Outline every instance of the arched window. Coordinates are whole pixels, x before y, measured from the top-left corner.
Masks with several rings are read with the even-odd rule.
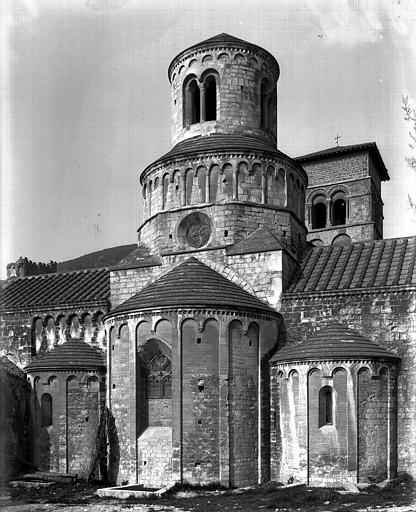
[[[319,394],[319,427],[327,425],[333,425],[333,390],[331,386],[325,386],[320,389]]]
[[[325,228],[327,220],[326,201],[323,196],[318,196],[314,201],[312,207],[312,229],[318,229]]]
[[[347,210],[347,203],[344,194],[341,192],[334,195],[332,199],[332,213],[331,217],[333,226],[342,225],[346,224]]]
[[[184,84],[184,126],[194,124],[200,122],[200,90],[197,82],[195,78]]]
[[[268,86],[268,82],[265,78],[261,81],[260,90],[260,95],[261,117],[261,126],[268,129],[269,121],[268,109],[269,105],[269,100],[267,92]]]
[[[216,120],[217,106],[217,101],[216,97],[217,93],[216,80],[213,75],[209,75],[206,79],[204,84],[205,92],[205,119],[202,119],[207,121]]]
[[[170,359],[160,351],[157,351],[151,360],[147,368],[146,391],[146,395],[147,399],[156,399],[171,398],[171,372],[172,372]]]
[[[41,400],[41,426],[44,427],[51,426],[53,422],[52,421],[52,398],[50,394],[46,393],[42,395]]]

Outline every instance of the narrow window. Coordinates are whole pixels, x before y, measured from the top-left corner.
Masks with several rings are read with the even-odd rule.
[[[332,225],[336,226],[339,225],[344,225],[346,221],[346,202],[344,198],[339,198],[334,201],[332,207]]]
[[[214,76],[211,75],[206,78],[205,84],[205,120],[207,121],[216,120],[216,113],[217,109],[216,98],[216,81]]]
[[[268,97],[267,92],[268,84],[266,80],[263,80],[260,87],[261,113],[261,126],[265,128],[268,128],[269,121],[268,112]]]
[[[200,92],[199,87],[195,79],[190,81],[186,88],[185,95],[186,120],[186,124],[191,125],[200,122]]]
[[[312,209],[312,229],[316,229],[325,228],[326,226],[326,205],[324,202],[320,201],[313,204]]]
[[[326,387],[321,388],[319,392],[319,427],[327,425],[333,425],[333,394],[332,387],[328,386],[324,386]]]
[[[42,395],[41,400],[41,426],[44,427],[51,426],[52,424],[52,398],[50,394],[46,393]]]

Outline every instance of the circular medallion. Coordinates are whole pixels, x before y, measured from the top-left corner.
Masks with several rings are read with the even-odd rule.
[[[206,245],[209,241],[211,236],[212,230],[211,222],[208,216],[200,212],[193,212],[185,217],[180,223],[178,227],[178,236],[179,242],[183,245],[187,245],[193,248],[200,248]]]

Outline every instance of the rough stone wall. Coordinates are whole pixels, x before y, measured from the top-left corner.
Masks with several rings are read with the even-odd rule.
[[[114,336],[110,336],[111,351],[109,355],[111,370],[108,374],[108,383],[110,400],[109,404],[115,421],[115,428],[118,439],[118,460],[111,463],[118,466],[117,483],[136,481],[137,476],[136,445],[136,404],[135,397],[137,388],[135,366],[136,362],[135,351],[132,346],[130,332],[126,323],[124,323],[113,330]]]
[[[260,136],[275,142],[276,138],[276,84],[278,77],[278,71],[275,64],[266,52],[260,52],[247,45],[244,49],[228,47],[203,49],[188,54],[181,59],[171,71],[172,99],[171,103],[172,119],[171,127],[173,144],[190,137],[206,133],[224,132],[229,133],[241,133]],[[183,83],[190,76],[196,77],[199,82],[203,82],[204,76],[209,70],[217,75],[217,112],[216,121],[202,122],[190,125],[184,125]],[[272,121],[270,129],[261,128],[261,102],[260,89],[262,77],[269,80],[267,92],[271,94],[272,100],[270,116]]]
[[[50,350],[55,346],[63,343],[71,338],[82,338],[85,342],[102,349],[106,347],[104,330],[102,318],[107,311],[107,307],[85,308],[80,308],[76,306],[64,309],[34,310],[24,310],[16,312],[3,313],[1,317],[0,334],[0,350],[10,355],[16,365],[24,369],[34,358]],[[76,317],[78,321],[78,328],[74,332],[73,321]]]
[[[145,486],[160,488],[169,484],[172,477],[172,427],[162,426],[153,426],[148,428],[138,440],[137,447],[137,452],[138,464],[140,468],[140,483]]]
[[[381,196],[380,178],[368,153],[363,152],[357,154],[340,156],[316,162],[305,162],[303,166],[308,175],[309,183],[306,195],[306,203],[307,215],[305,220],[308,227],[308,241],[319,239],[326,245],[330,245],[338,234],[348,234],[353,241],[376,239],[382,238],[383,228],[383,204]],[[333,195],[339,191],[344,191],[347,202],[347,218],[344,226],[332,226],[331,211],[331,203]],[[312,207],[314,199],[318,196],[324,196],[327,204],[327,224],[325,229],[312,229]]]
[[[317,240],[319,240],[323,243],[319,245],[331,245],[336,243],[336,239],[341,235],[346,235],[350,238],[352,242],[359,241],[357,242],[363,241],[376,240],[380,239],[380,233],[375,228],[375,224],[372,222],[352,226],[342,227],[334,227],[326,229],[315,229],[308,233],[307,240],[313,242],[315,245]]]
[[[225,277],[276,308],[280,308],[280,295],[287,285],[296,269],[297,264],[295,259],[281,250],[247,254],[227,256],[224,248],[210,251],[196,251],[173,254],[162,258],[162,265],[151,267],[124,269],[111,272],[110,281],[112,304],[115,307],[128,299],[149,284],[192,256],[209,266]]]
[[[249,485],[253,483],[253,475],[257,474],[258,454],[258,393],[258,324],[252,324],[251,330],[243,331],[242,323],[236,320],[229,324],[229,402],[230,406],[229,417],[230,441],[230,485],[235,486]]]
[[[95,444],[95,438],[99,424],[99,395],[98,391],[91,391],[84,389],[68,389],[67,394],[67,420],[68,430],[67,434],[68,442],[68,472],[75,473],[83,475],[87,474],[90,462],[91,453]]]
[[[157,165],[146,169],[142,175],[143,193],[143,212],[145,220],[160,211],[173,209],[189,205],[235,201],[257,203],[291,208],[301,220],[304,216],[305,190],[307,185],[305,176],[291,160],[283,155],[279,158],[266,158],[243,153],[239,158],[234,155],[198,156]]]
[[[268,405],[261,402],[258,397],[268,393],[268,381],[263,383],[262,391],[258,395],[259,361],[278,347],[278,319],[213,311],[206,312],[200,311],[154,311],[153,315],[136,313],[128,318],[129,339],[120,332],[127,320],[122,317],[105,321],[110,341],[109,402],[115,422],[119,453],[116,475],[117,482],[146,482],[150,485],[158,485],[162,474],[165,481],[188,481],[194,483],[205,483],[218,481],[229,486],[231,478],[237,485],[251,484],[267,479],[269,460],[262,460],[260,472],[257,464],[259,447],[268,444],[269,435],[267,419],[269,414]],[[141,379],[136,365],[140,364],[133,352],[152,340],[170,345],[172,356],[172,439],[171,466],[167,461],[166,439],[158,446],[149,430],[150,417],[143,426],[142,406]],[[229,326],[232,321],[239,321],[243,327],[239,341],[244,350],[236,354],[229,349]],[[142,464],[150,449],[155,463],[150,467]],[[165,329],[158,332],[158,326],[167,322],[173,326],[170,337]],[[259,326],[257,347],[253,321]],[[262,432],[260,438],[257,420],[261,417]],[[234,421],[230,424],[230,414],[234,414]],[[265,457],[263,450],[260,457]]]
[[[34,395],[34,463],[37,468],[49,471],[75,473],[84,477],[89,471],[94,450],[101,416],[104,410],[105,402],[105,387],[102,375],[94,372],[83,372],[59,371],[47,372],[37,371],[30,374]],[[51,405],[52,415],[50,424],[42,424],[42,398],[45,394],[51,396]]]
[[[395,437],[396,431],[396,378],[392,370],[386,369],[378,375],[372,377],[368,371],[361,371],[358,376],[358,413],[359,481],[364,482],[376,479],[380,481],[395,476],[395,467],[397,463],[397,453],[394,444],[390,446],[391,439]],[[386,455],[388,459],[388,464],[386,464]]]
[[[22,471],[31,469],[33,450],[32,444],[33,422],[33,415],[31,403],[31,391],[30,386],[27,382],[24,375],[12,374],[5,367],[3,363],[4,357],[0,359],[0,386],[1,388],[0,397],[0,481],[3,485],[12,477]],[[8,366],[11,364],[6,360]]]
[[[324,383],[320,372],[316,371],[309,375],[308,390],[309,401],[308,406],[309,456],[311,462],[309,466],[309,484],[318,485],[325,481],[341,481],[355,476],[355,450],[350,447],[348,441],[349,429],[356,433],[356,423],[349,423],[350,416],[355,413],[351,410],[350,404],[354,402],[354,397],[348,401],[347,392],[347,377],[345,369],[338,369],[333,376],[333,399],[335,403],[334,417],[330,424],[321,425],[320,418],[319,401],[320,389]]]
[[[371,340],[402,358],[401,368],[398,379],[398,471],[416,475],[416,397],[414,392],[416,385],[416,298],[415,291],[369,290],[359,292],[340,294],[325,294],[290,296],[283,297],[281,312],[285,322],[288,341],[298,342],[306,339],[316,328],[334,319],[346,326],[357,330]]]
[[[364,178],[368,177],[368,166],[369,159],[367,151],[362,153],[349,154],[342,156],[338,155],[324,160],[308,162],[303,162],[302,165],[308,175],[309,181],[309,188],[348,182],[352,179],[356,180],[360,178]]]
[[[214,319],[207,320],[204,324],[204,331],[199,334],[197,322],[193,319],[186,319],[182,324],[181,348],[182,358],[182,410],[183,424],[182,429],[183,447],[182,454],[183,476],[185,481],[197,483],[219,481],[219,430],[218,426],[219,408],[219,327],[218,321]]]
[[[162,212],[148,220],[141,228],[139,234],[139,245],[143,244],[149,248],[152,253],[159,254],[194,249],[178,236],[178,231],[181,221],[189,214],[197,210],[209,217],[212,230],[208,243],[203,245],[207,247],[223,246],[237,243],[263,225],[267,226],[274,235],[296,248],[300,237],[302,244],[306,237],[305,227],[299,221],[292,218],[290,213],[287,209],[269,206],[257,206],[233,202],[222,205],[206,205],[199,207],[192,207]]]

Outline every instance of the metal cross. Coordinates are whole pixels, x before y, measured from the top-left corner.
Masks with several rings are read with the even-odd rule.
[[[337,136],[333,139],[336,140],[336,145],[339,146],[339,139],[342,137],[340,136],[337,134]]]

